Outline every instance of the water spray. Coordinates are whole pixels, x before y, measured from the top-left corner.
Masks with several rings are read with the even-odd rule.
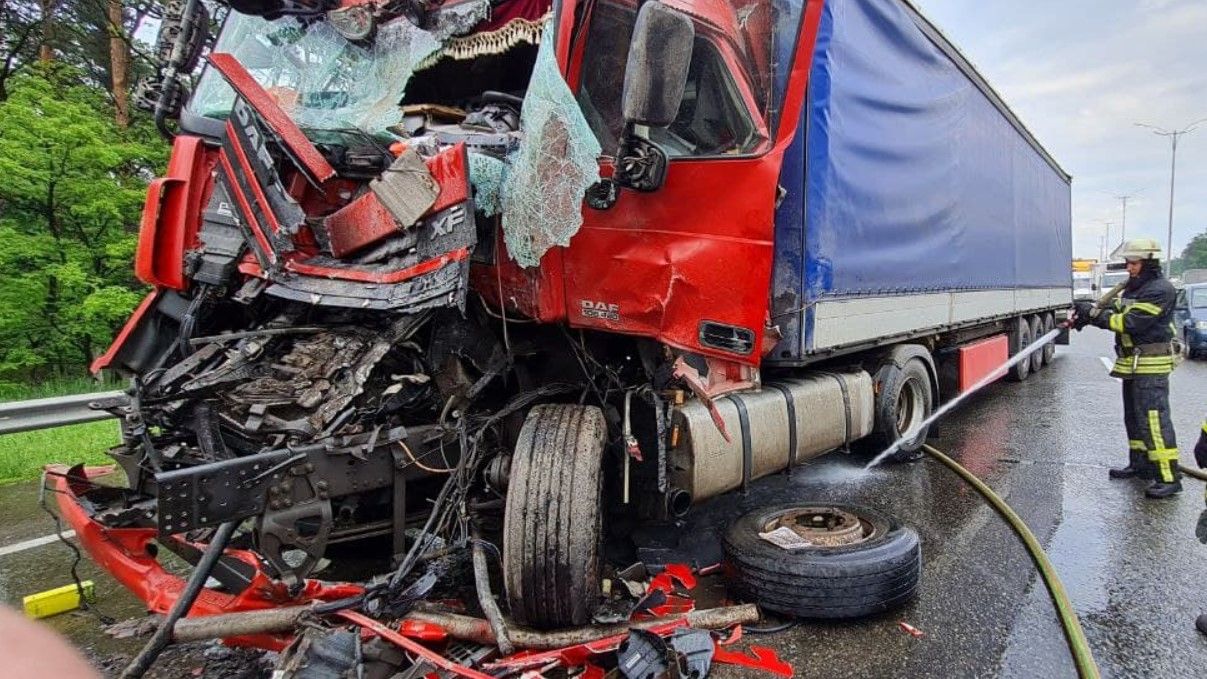
[[[968,389],[935,411],[922,422],[899,437],[895,442],[866,465],[864,469],[869,470],[880,464],[887,458],[897,452],[905,442],[913,440],[918,434],[934,422],[955,408],[967,398],[998,379],[1003,374],[1055,339],[1064,331],[1072,326],[1074,318],[1070,318],[1062,323],[1055,329],[1039,338]],[[1126,280],[1115,286],[1094,303],[1088,314],[1091,318],[1095,317],[1121,294],[1128,284]]]
[[[1031,355],[1056,339],[1067,327],[1067,322],[1062,326],[1047,333],[1026,347],[968,389],[936,410],[921,423],[913,427],[865,466],[865,470],[870,470],[898,451],[905,442],[911,441],[934,422],[958,406],[967,398],[998,379],[1011,368],[1024,360],[1028,360]]]

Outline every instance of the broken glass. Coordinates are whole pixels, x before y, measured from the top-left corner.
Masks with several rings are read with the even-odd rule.
[[[232,13],[214,51],[232,53],[300,127],[318,129],[358,129],[370,134],[380,134],[401,120],[399,106],[411,76],[420,65],[431,60],[449,38],[467,31],[489,15],[489,0],[476,0],[447,9],[436,16],[431,30],[421,29],[403,17],[380,24],[370,44],[350,42],[325,21],[305,25],[290,17],[273,21]],[[193,112],[210,117],[225,117],[230,111],[234,92],[214,70],[207,69],[189,106]]]
[[[518,148],[508,158],[509,169],[504,180],[502,197],[504,238],[511,257],[523,267],[534,267],[551,247],[567,245],[582,223],[582,200],[588,188],[599,180],[598,159],[601,149],[576,100],[563,78],[557,64],[551,27],[546,26],[521,112],[522,138]]]

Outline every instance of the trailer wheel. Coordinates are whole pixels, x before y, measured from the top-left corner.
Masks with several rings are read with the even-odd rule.
[[[896,363],[887,362],[878,369],[874,377],[876,407],[872,437],[873,442],[882,449],[888,448],[924,421],[932,412],[935,401],[928,368],[919,358],[911,358],[899,368]],[[916,436],[902,443],[894,458],[900,461],[915,459],[927,439],[929,426],[920,430]]]
[[[1056,351],[1056,342],[1053,341],[1046,344],[1041,352],[1044,366],[1052,363],[1054,359]],[[1043,315],[1043,319],[1042,334],[1045,335],[1056,328],[1055,318],[1053,314],[1050,312]]]
[[[1031,330],[1032,342],[1036,341],[1045,334],[1042,317],[1039,315],[1030,316],[1029,322]],[[1038,350],[1030,355],[1031,373],[1038,373],[1045,366],[1043,350]]]
[[[1024,317],[1019,317],[1014,320],[1008,333],[1010,356],[1014,357],[1031,344],[1032,340],[1030,322]],[[1021,361],[1010,369],[1008,376],[1011,381],[1022,382],[1030,375],[1031,361]]]
[[[587,625],[598,602],[601,582],[602,496],[602,462],[606,433],[605,418],[598,407],[555,404],[535,406],[529,413],[520,432],[512,460],[504,517],[502,557],[506,595],[513,618],[521,624],[541,628]]]
[[[773,506],[748,513],[733,523],[724,535],[725,572],[731,591],[745,599],[754,601],[764,609],[791,616],[824,619],[846,619],[876,614],[898,607],[916,595],[921,575],[921,547],[918,532],[870,509],[841,505],[803,505],[798,503]],[[781,547],[760,536],[785,527],[811,544],[793,549]]]

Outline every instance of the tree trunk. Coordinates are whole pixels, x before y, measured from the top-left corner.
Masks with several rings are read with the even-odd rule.
[[[54,35],[54,15],[56,7],[56,0],[40,0],[42,16],[42,40],[39,51],[39,58],[41,62],[46,63],[53,61],[54,57],[52,42]]]
[[[110,67],[112,82],[112,93],[115,104],[115,120],[118,127],[125,130],[129,124],[128,84],[127,79],[130,55],[124,27],[124,8],[121,0],[108,0],[108,23],[110,34]]]

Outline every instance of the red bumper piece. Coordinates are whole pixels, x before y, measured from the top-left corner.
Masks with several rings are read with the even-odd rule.
[[[166,571],[154,556],[157,532],[154,528],[122,529],[108,528],[93,520],[63,476],[54,476],[53,480],[61,516],[76,531],[77,537],[94,561],[146,604],[149,611],[162,614],[167,612],[178,598],[185,585],[185,580]],[[259,559],[250,551],[229,549],[225,553],[256,567],[251,586],[239,594],[229,594],[204,587],[187,615],[194,617],[303,604],[312,601],[329,601],[358,595],[364,590],[358,585],[307,580],[298,596],[290,596],[283,584],[273,581],[259,569]],[[291,637],[278,635],[256,635],[226,639],[229,645],[258,647],[269,650],[281,650],[289,643]]]

